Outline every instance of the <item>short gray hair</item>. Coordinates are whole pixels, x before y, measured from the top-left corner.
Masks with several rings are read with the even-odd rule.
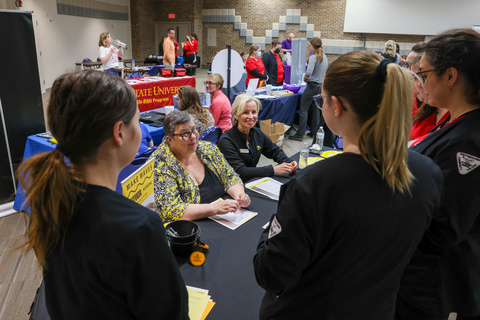
[[[176,125],[183,124],[192,120],[191,116],[186,112],[184,111],[174,110],[167,115],[164,120],[163,128],[164,130],[165,136],[169,136],[173,138],[173,134],[175,133],[175,129]]]

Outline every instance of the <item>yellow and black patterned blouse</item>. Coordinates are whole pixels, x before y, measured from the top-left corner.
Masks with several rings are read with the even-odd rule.
[[[200,203],[200,194],[198,185],[178,160],[171,150],[170,146],[165,139],[153,154],[155,164],[154,183],[155,210],[165,222],[177,220],[182,217],[188,205]],[[196,151],[207,167],[218,177],[224,188],[225,192],[233,185],[243,184],[241,179],[225,159],[223,155],[215,145],[209,142],[199,141]]]

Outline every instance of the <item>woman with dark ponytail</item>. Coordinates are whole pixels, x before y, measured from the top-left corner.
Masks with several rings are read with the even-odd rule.
[[[263,233],[254,261],[257,282],[268,291],[262,302],[260,319],[310,319],[314,313],[325,319],[345,319],[392,320],[394,316],[396,295],[403,270],[414,253],[435,211],[440,205],[443,184],[441,172],[432,160],[407,149],[411,120],[412,86],[410,72],[372,52],[358,51],[340,56],[327,70],[323,84],[323,114],[328,125],[336,134],[343,137],[344,145],[343,153],[316,163],[301,171],[281,189],[277,214],[272,217],[269,228]]]
[[[127,199],[114,191],[119,171],[134,159],[140,144],[141,136],[135,92],[124,80],[102,72],[87,70],[59,76],[53,84],[47,114],[52,134],[58,142],[57,148],[50,152],[37,155],[23,162],[19,168],[19,178],[27,197],[27,206],[30,210],[27,241],[24,245],[27,250],[33,249],[44,271],[46,302],[51,319],[89,319],[93,317],[105,319],[188,319],[186,290],[175,261],[166,241],[162,222],[157,214]]]
[[[423,82],[423,87],[430,104],[449,110],[450,117],[438,124],[425,138],[415,140],[412,149],[432,159],[442,170],[445,180],[445,189],[440,214],[434,218],[425,238],[406,270],[402,280],[397,302],[397,319],[446,320],[451,312],[457,312],[457,320],[480,319],[480,74],[480,34],[471,29],[454,29],[438,35],[427,43],[418,74]]]

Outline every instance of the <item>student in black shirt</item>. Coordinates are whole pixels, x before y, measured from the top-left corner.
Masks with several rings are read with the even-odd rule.
[[[269,228],[263,233],[254,260],[254,269],[258,283],[267,291],[262,301],[260,319],[311,319],[318,315],[323,319],[361,320],[393,320],[396,296],[402,272],[415,251],[440,203],[443,184],[441,170],[429,159],[407,149],[411,119],[412,85],[409,71],[385,60],[376,54],[368,51],[356,51],[341,56],[328,68],[323,84],[323,115],[330,129],[344,139],[344,153],[321,161],[304,169],[282,187],[277,214],[272,217]]]
[[[133,160],[140,145],[139,113],[135,93],[123,79],[93,70],[85,70],[60,76],[53,84],[48,109],[48,121],[53,135],[58,142],[57,149],[27,159],[19,168],[20,181],[26,191],[28,206],[31,212],[25,247],[34,250],[44,272],[46,304],[50,319],[188,319],[188,299],[186,289],[175,260],[167,244],[162,221],[158,215],[115,192],[118,172]]]
[[[256,177],[267,177],[276,174],[289,174],[296,171],[298,167],[297,163],[291,159],[258,128],[254,126],[257,122],[258,114],[261,104],[259,100],[247,94],[239,94],[232,105],[233,122],[234,127],[223,133],[217,145],[229,163],[240,176],[244,182]],[[279,164],[275,166],[270,165],[262,167],[256,167],[262,154],[268,158],[272,159]]]
[[[447,320],[451,312],[457,313],[457,320],[480,319],[480,115],[480,34],[471,29],[454,29],[437,36],[426,44],[425,51],[420,61],[420,71],[417,73],[423,81],[423,87],[431,104],[449,111],[451,116],[445,121],[439,124],[423,139],[417,139],[412,149],[432,159],[442,170],[445,180],[445,188],[440,215],[435,217],[425,238],[406,270],[402,280],[397,302],[397,319]]]

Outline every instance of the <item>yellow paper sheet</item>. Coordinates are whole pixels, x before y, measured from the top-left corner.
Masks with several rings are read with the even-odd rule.
[[[314,164],[315,163],[324,159],[325,158],[319,157],[308,157],[307,162],[307,166],[310,165]]]
[[[187,290],[189,298],[189,316],[190,320],[201,320],[204,314],[206,308],[207,308],[210,297],[209,295],[192,290],[191,289],[187,287]]]

